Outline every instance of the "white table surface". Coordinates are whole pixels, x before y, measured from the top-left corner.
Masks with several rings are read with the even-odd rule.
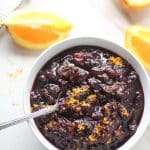
[[[25,7],[31,9],[41,9],[53,11],[65,17],[74,22],[75,26],[73,30],[70,35],[70,37],[83,36],[95,36],[110,40],[122,45],[124,44],[124,32],[127,26],[135,23],[145,25],[150,25],[150,10],[147,9],[143,11],[133,12],[125,11],[116,5],[115,1],[113,0],[52,0],[27,0]],[[0,31],[0,113],[0,122],[6,121],[22,115],[24,114],[23,107],[22,91],[26,80],[27,73],[30,69],[30,67],[41,52],[34,52],[28,51],[18,46],[14,43],[9,35],[6,31]],[[45,148],[36,138],[26,122],[13,127],[7,129],[0,132],[0,150],[46,150]],[[145,133],[138,143],[131,150],[149,150],[150,144],[149,145],[150,137],[150,128],[148,127]],[[7,10],[11,8],[11,3],[15,3],[15,0],[9,1],[11,0],[0,0],[0,11],[3,9],[7,9]]]

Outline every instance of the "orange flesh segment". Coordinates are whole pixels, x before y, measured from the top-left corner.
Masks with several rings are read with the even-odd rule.
[[[126,47],[128,48],[135,53],[135,54],[143,63],[146,68],[150,70],[150,28],[148,28],[137,26],[132,26],[128,28],[126,34]]]
[[[137,37],[133,37],[132,39],[132,43],[134,46],[133,52],[135,53],[144,64],[146,67],[147,68],[149,68],[150,70],[150,41],[149,43],[145,41],[141,40]]]
[[[11,27],[11,31],[15,33],[16,35],[17,36],[23,39],[24,40],[35,43],[46,43],[50,41],[54,41],[58,39],[59,36],[52,30],[49,29],[45,27],[38,27],[38,28],[23,26],[13,26],[15,27]]]

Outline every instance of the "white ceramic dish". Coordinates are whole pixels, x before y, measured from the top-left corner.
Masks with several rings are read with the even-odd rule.
[[[139,75],[143,89],[144,93],[144,99],[145,104],[142,118],[137,130],[135,134],[123,145],[118,149],[121,150],[127,150],[129,149],[137,142],[144,132],[149,122],[150,118],[149,113],[150,115],[150,83],[148,75],[146,71],[137,58],[130,52],[126,49],[116,44],[112,43],[112,42],[97,38],[91,37],[78,37],[80,38],[75,38],[66,40],[55,45],[49,48],[40,55],[35,62],[31,68],[24,91],[24,105],[25,113],[29,113],[30,111],[30,91],[32,87],[35,78],[37,74],[44,64],[53,57],[64,50],[65,50],[72,47],[82,45],[90,45],[102,47],[107,49],[119,55],[124,58],[129,62]],[[52,145],[40,132],[33,120],[31,120],[28,122],[33,131],[36,136],[48,150],[56,150],[57,148]]]

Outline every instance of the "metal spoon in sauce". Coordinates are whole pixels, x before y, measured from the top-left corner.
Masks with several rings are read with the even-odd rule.
[[[28,121],[27,120],[39,117],[43,115],[46,115],[51,113],[55,111],[56,111],[56,110],[58,107],[59,106],[58,101],[60,97],[61,93],[62,92],[60,92],[57,98],[55,105],[49,105],[48,107],[44,108],[43,108],[39,110],[23,116],[6,122],[0,123],[0,130],[7,128],[20,123],[24,121]]]

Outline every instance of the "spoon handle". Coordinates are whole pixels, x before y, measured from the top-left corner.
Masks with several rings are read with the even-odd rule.
[[[19,117],[10,121],[4,122],[5,123],[0,123],[0,130],[7,128],[11,126],[15,125],[24,121],[26,121],[30,119],[36,118],[40,116],[48,114],[53,112],[57,109],[58,105],[57,102],[55,105],[49,106],[47,107],[32,113],[25,115],[21,117]]]
[[[14,11],[21,7],[27,0],[18,0],[14,7],[11,8],[13,9],[6,11],[8,10],[4,11],[4,9],[2,13],[0,10],[0,29],[3,27],[5,19]]]

